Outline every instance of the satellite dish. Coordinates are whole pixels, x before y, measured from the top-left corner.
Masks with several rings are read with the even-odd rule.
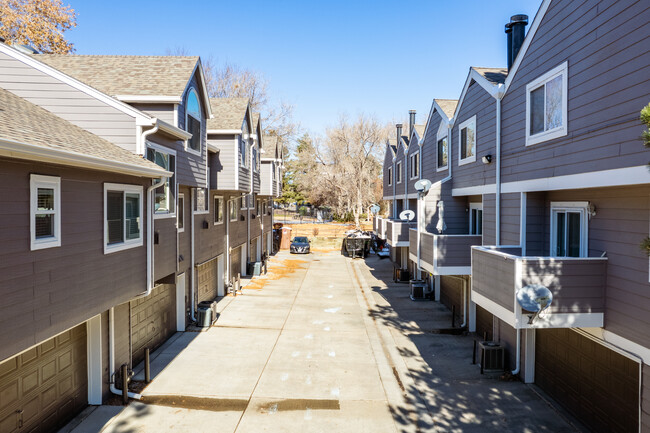
[[[370,208],[370,210],[373,215],[377,214],[380,210],[380,206],[376,205],[378,204],[373,204]]]
[[[429,180],[425,179],[420,179],[422,180],[418,180],[414,185],[414,187],[418,192],[422,192],[424,193],[428,192],[431,186],[431,182]]]
[[[536,284],[528,285],[517,291],[516,296],[517,301],[524,310],[534,313],[529,315],[529,320],[528,324],[532,324],[539,314],[551,305],[553,297],[552,292],[547,287]]]
[[[415,213],[411,210],[405,210],[400,213],[399,218],[404,221],[412,221],[415,217]]]

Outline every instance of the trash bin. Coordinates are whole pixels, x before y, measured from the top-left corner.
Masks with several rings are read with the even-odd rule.
[[[259,276],[261,273],[261,269],[262,263],[260,262],[249,262],[248,265],[248,274],[252,276]]]
[[[215,301],[203,301],[198,304],[199,309],[200,308],[202,307],[206,308],[210,308],[212,312],[211,315],[211,323],[213,323],[217,320],[219,315],[217,312],[217,302]]]
[[[197,326],[202,327],[210,327],[212,323],[212,318],[213,310],[209,307],[203,306],[199,306],[197,313]]]

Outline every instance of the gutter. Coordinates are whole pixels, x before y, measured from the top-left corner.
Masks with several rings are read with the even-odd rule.
[[[0,156],[43,162],[48,162],[71,166],[112,172],[142,177],[170,177],[174,174],[165,170],[157,166],[150,168],[129,163],[106,159],[101,157],[86,155],[79,153],[61,149],[56,149],[0,138]]]

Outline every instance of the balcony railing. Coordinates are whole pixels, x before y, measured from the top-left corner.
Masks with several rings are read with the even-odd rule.
[[[386,220],[386,237],[388,244],[394,247],[409,247],[409,229],[415,226],[415,222],[407,222],[396,220]]]
[[[520,247],[473,247],[472,252],[472,300],[516,328],[539,327],[567,328],[572,327],[603,327],[604,317],[607,258],[599,257],[578,258],[522,256]],[[516,300],[516,291],[531,284],[537,284],[547,287],[553,295],[552,304],[532,324],[528,324],[530,312],[521,309]]]
[[[420,232],[421,240],[420,264],[423,269],[435,275],[467,275],[471,273],[471,247],[477,245],[482,245],[482,235],[440,235],[427,232]],[[409,253],[412,260],[416,260],[417,254],[417,233],[416,229],[411,229],[409,239],[410,248]]]

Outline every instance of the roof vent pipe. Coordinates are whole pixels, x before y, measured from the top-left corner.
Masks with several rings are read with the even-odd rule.
[[[400,141],[402,134],[402,129],[403,125],[401,123],[397,123],[399,124],[396,124],[396,145],[399,146]]]
[[[409,138],[410,138],[413,132],[415,123],[416,111],[417,110],[409,110]]]
[[[511,68],[523,43],[525,36],[525,29],[528,23],[528,16],[524,14],[520,14],[511,16],[510,22],[506,26],[505,31],[508,37],[508,71]]]

